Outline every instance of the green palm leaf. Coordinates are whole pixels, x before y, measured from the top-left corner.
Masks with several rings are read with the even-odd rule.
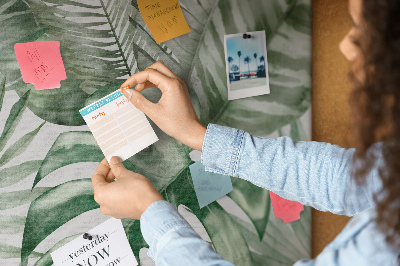
[[[21,248],[19,247],[12,246],[4,243],[0,243],[0,259],[19,258],[21,254]],[[30,257],[39,257],[43,255],[42,253],[34,252],[33,251],[30,255]]]
[[[51,255],[51,253],[65,245],[78,237],[82,235],[83,234],[77,234],[65,238],[58,242],[43,255],[34,265],[35,266],[49,266],[53,265],[53,261]]]
[[[7,142],[10,138],[11,137],[23,114],[27,105],[28,99],[30,92],[31,91],[27,91],[13,106],[11,110],[8,118],[4,127],[3,132],[0,138],[0,151],[4,148]],[[3,93],[5,90],[5,79],[4,77],[3,84]],[[4,92],[3,95],[4,97]]]
[[[90,179],[81,179],[67,182],[55,187],[43,194],[32,202],[29,208],[25,226],[22,244],[21,259],[21,263],[23,264],[39,243],[63,224],[86,211],[94,209],[99,207],[93,198],[93,190]],[[32,191],[34,192],[40,188],[36,188]]]
[[[61,41],[64,51],[63,56],[64,64],[67,70],[76,74],[75,78],[87,81],[80,88],[90,94],[94,92],[96,87],[107,84],[114,79],[130,75],[135,61],[129,60],[131,49],[128,54],[124,50],[133,37],[135,32],[131,29],[128,21],[128,17],[133,15],[134,9],[127,0],[119,1],[107,1],[99,0],[84,4],[74,1],[66,0],[62,1],[46,0],[28,0],[27,2],[39,25],[50,29],[46,33],[50,38]],[[105,49],[114,45],[116,49]],[[87,18],[90,22],[80,19]],[[125,26],[129,28],[124,31]]]
[[[39,196],[41,195],[50,189],[50,188],[45,187],[41,187],[33,191],[27,190],[23,190],[5,193],[0,194],[0,210],[2,210],[11,209],[31,202]]]
[[[247,215],[255,226],[258,235],[261,241],[267,226],[269,220],[268,217],[271,210],[270,206],[270,202],[269,191],[259,187],[255,186],[249,182],[238,178],[232,178],[233,191],[227,195],[247,214]]]
[[[46,0],[27,0],[30,10],[34,15],[39,26],[46,30],[46,35],[40,40],[59,40],[61,44],[61,53],[67,73],[67,79],[61,82],[61,88],[56,90],[36,91],[30,101],[29,108],[37,115],[47,121],[58,124],[69,125],[84,125],[83,119],[75,115],[85,99],[99,88],[113,81],[122,81],[136,71],[152,63],[157,59],[176,66],[173,70],[178,71],[184,69],[165,47],[158,45],[152,46],[145,43],[154,41],[135,21],[142,19],[138,10],[132,6],[130,0],[112,1],[96,0],[86,4],[67,0],[62,1]],[[14,87],[20,96],[26,91],[25,86]],[[29,84],[27,88],[33,88]]]
[[[5,86],[6,80],[6,76],[4,76],[0,85],[0,111],[2,107],[2,106],[5,93]]]
[[[0,167],[4,165],[14,158],[21,154],[22,152],[26,150],[26,149],[33,140],[38,133],[41,128],[46,122],[43,122],[39,127],[23,136],[18,140],[4,152],[0,159]]]
[[[0,73],[7,75],[7,79],[9,83],[8,89],[20,87],[26,86],[22,79],[21,74],[14,50],[14,44],[18,42],[24,42],[33,41],[37,39],[40,35],[32,35],[32,33],[42,30],[36,25],[33,15],[26,4],[23,0],[10,0],[0,2],[0,22],[2,26],[2,30],[0,33],[0,40],[1,58]],[[26,37],[30,36],[30,38]]]
[[[7,215],[0,215],[0,234],[16,234],[23,231],[23,230],[25,223],[26,218],[25,216]]]
[[[257,232],[245,221],[237,217],[232,215],[232,219],[236,222],[237,226],[251,249],[252,249],[253,265],[292,265],[300,259],[305,259],[310,258],[311,236],[311,228],[309,225],[311,221],[311,208],[307,206],[301,214],[301,219],[291,223],[285,224],[282,220],[274,218],[274,213],[270,213],[270,221],[267,229],[262,239],[260,239]],[[293,232],[297,232],[294,236]]]
[[[34,160],[32,161],[28,161],[21,164],[0,170],[0,177],[1,175],[0,184],[0,188],[9,186],[18,182],[22,180],[31,174],[36,172],[38,171],[41,164],[42,164],[42,160]]]
[[[100,162],[104,157],[104,156],[97,144],[91,132],[70,131],[60,134],[45,157],[35,178],[32,189],[37,185],[37,183],[50,173],[64,166],[79,162]]]

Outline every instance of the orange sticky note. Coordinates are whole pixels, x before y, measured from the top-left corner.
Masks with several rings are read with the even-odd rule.
[[[157,44],[185,34],[191,32],[191,31],[185,19],[180,6],[178,0],[137,0],[138,7],[141,14],[143,18],[155,40]]]
[[[270,191],[270,197],[273,209],[275,216],[277,219],[281,219],[286,223],[292,222],[297,220],[300,219],[300,213],[304,210],[304,206],[301,203],[287,200],[277,195]]]
[[[36,90],[52,89],[60,87],[60,81],[67,78],[62,58],[60,52],[60,41],[36,41],[38,42],[16,43],[14,47],[16,55],[24,82],[33,84]]]

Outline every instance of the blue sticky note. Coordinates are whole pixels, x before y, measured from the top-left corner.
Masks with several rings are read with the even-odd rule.
[[[200,161],[195,163],[190,166],[190,170],[196,194],[200,207],[201,208],[213,202],[223,196],[232,191],[233,189],[230,177],[223,175],[205,171],[205,168]]]

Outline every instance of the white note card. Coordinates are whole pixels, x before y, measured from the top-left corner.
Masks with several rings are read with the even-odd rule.
[[[93,103],[79,111],[94,136],[108,162],[112,156],[117,156],[125,160],[147,147],[156,142],[158,138],[151,126],[144,113],[139,110],[118,90]]]
[[[70,242],[62,247],[51,253],[54,265],[59,266],[124,266],[124,265],[135,266],[138,264],[130,246],[121,222],[119,219],[112,218],[94,228],[87,233],[93,237],[92,240],[85,239],[81,236]]]

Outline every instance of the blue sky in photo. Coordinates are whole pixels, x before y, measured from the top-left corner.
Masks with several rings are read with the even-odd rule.
[[[248,32],[253,36],[249,39],[243,39],[242,34],[239,36],[226,37],[226,41],[227,59],[230,55],[233,59],[233,62],[231,62],[231,65],[235,64],[239,66],[239,62],[238,51],[242,52],[240,59],[240,72],[248,72],[248,65],[244,63],[244,59],[247,55],[251,58],[250,67],[250,71],[252,72],[256,71],[255,59],[254,58],[254,53],[257,53],[257,66],[261,64],[259,58],[262,56],[266,57],[265,54],[265,50],[264,45],[265,41],[265,37],[264,33],[260,33]]]

